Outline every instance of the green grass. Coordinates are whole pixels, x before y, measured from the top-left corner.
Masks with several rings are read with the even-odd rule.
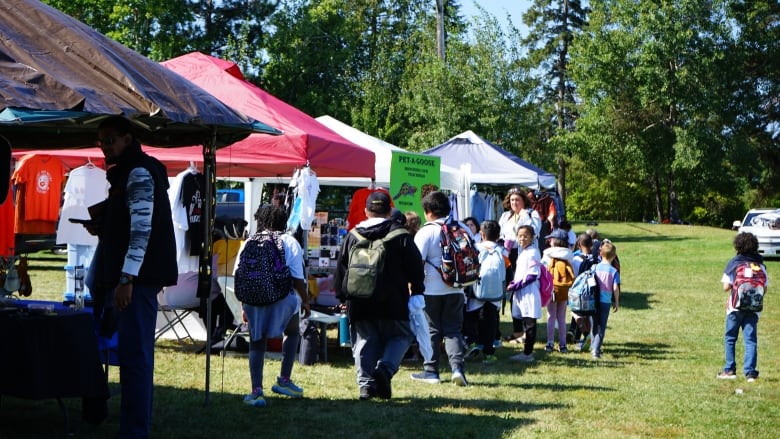
[[[410,381],[409,373],[420,370],[420,364],[405,363],[393,382],[393,400],[359,402],[354,369],[347,351],[332,345],[329,364],[294,367],[293,379],[306,390],[304,400],[288,400],[271,396],[266,409],[255,409],[242,405],[240,397],[250,389],[247,359],[237,357],[211,357],[211,393],[208,405],[204,404],[205,356],[171,342],[157,343],[153,438],[263,437],[294,438],[366,437],[375,438],[416,437],[450,438],[581,437],[628,438],[655,437],[671,438],[774,437],[780,424],[780,356],[771,335],[780,332],[780,307],[772,282],[780,282],[780,261],[767,261],[771,282],[759,328],[759,381],[747,385],[743,377],[731,382],[714,379],[723,364],[724,295],[720,283],[722,268],[733,253],[731,242],[734,232],[712,228],[631,223],[601,223],[597,229],[616,243],[622,266],[622,295],[620,312],[611,315],[601,360],[593,360],[587,353],[544,354],[545,322],[541,318],[535,364],[525,365],[506,360],[520,348],[506,346],[498,350],[499,364],[484,367],[479,361],[466,363],[470,387],[460,388],[448,383],[429,385]],[[5,397],[0,408],[0,438],[62,436],[62,420],[55,401],[28,401]],[[31,260],[35,299],[60,299],[64,283],[63,258],[40,253]],[[80,401],[67,400],[76,438],[110,438],[117,432],[119,395],[111,398],[109,419],[97,428],[80,423]],[[279,371],[279,360],[267,360],[264,377],[268,388]],[[502,332],[509,333],[511,324],[508,314],[502,317]],[[118,369],[111,368],[112,388],[116,388]],[[741,371],[741,339],[737,349],[738,367]],[[449,371],[444,368],[441,377],[449,379]],[[574,224],[577,232],[585,226]]]

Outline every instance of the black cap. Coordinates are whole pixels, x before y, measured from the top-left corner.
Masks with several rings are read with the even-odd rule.
[[[397,208],[393,208],[391,212],[390,217],[391,221],[395,222],[403,227],[406,223],[406,218],[405,214],[398,209]]]
[[[376,191],[369,195],[366,201],[366,209],[370,212],[380,215],[385,215],[389,214],[391,209],[390,200],[389,196],[384,192],[380,191]]]

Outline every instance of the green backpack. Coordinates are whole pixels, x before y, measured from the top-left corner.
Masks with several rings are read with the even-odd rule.
[[[349,250],[348,268],[346,274],[346,291],[348,299],[367,299],[372,297],[383,273],[386,253],[385,244],[396,237],[409,233],[407,229],[399,228],[389,232],[386,236],[380,239],[370,240],[361,235],[354,228],[351,232],[358,240]]]

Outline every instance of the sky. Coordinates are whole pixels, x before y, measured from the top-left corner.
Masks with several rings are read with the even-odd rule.
[[[484,9],[492,15],[498,18],[499,22],[504,26],[506,26],[505,18],[508,12],[512,17],[513,24],[523,31],[526,27],[523,25],[521,16],[532,4],[532,0],[460,0],[462,15],[469,18],[474,15],[478,15],[478,10],[475,4],[479,4]]]

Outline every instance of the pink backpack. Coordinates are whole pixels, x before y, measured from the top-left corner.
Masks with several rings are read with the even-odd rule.
[[[554,288],[552,275],[545,265],[541,265],[539,278],[540,282],[540,295],[542,307],[546,307],[550,301],[552,297],[552,293]]]

